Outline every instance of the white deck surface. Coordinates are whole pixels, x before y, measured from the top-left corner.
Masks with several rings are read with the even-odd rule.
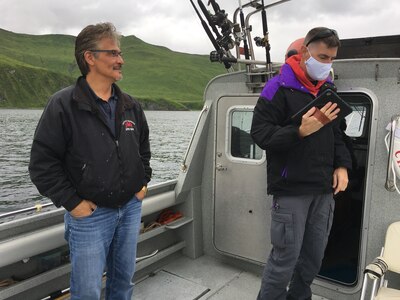
[[[261,278],[251,273],[243,271],[232,266],[223,263],[209,256],[203,256],[195,260],[184,257],[182,257],[167,265],[157,272],[153,276],[136,283],[133,299],[138,300],[153,300],[157,299],[168,300],[192,300],[196,299],[227,300],[255,300],[260,286]],[[327,299],[317,296],[313,296],[313,300],[327,300]]]

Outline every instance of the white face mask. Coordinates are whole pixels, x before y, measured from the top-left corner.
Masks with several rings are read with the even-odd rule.
[[[329,75],[332,65],[332,63],[324,63],[320,62],[314,58],[312,56],[310,52],[309,51],[310,57],[305,63],[308,75],[313,79],[316,80],[325,80]]]

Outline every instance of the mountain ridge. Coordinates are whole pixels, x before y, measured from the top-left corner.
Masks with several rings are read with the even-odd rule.
[[[204,89],[209,81],[214,77],[225,72],[222,64],[211,64],[207,55],[190,54],[174,51],[166,47],[149,44],[133,35],[121,36],[121,49],[124,54],[123,79],[117,83],[123,90],[139,100],[146,109],[200,109],[202,105],[202,98]],[[75,37],[71,35],[57,34],[34,35],[18,33],[0,29],[0,107],[9,108],[15,107],[24,108],[43,107],[51,95],[58,90],[75,82],[80,73],[74,58],[74,49]]]

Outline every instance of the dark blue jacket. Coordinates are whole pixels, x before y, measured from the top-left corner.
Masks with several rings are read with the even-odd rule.
[[[144,113],[138,102],[128,95],[120,90],[117,85],[113,85],[115,93],[118,99],[116,113],[116,136],[112,134],[104,115],[97,105],[85,79],[81,76],[75,85],[65,88],[52,96],[43,113],[35,133],[31,151],[31,158],[29,168],[31,178],[41,194],[50,198],[57,207],[63,206],[69,211],[76,207],[82,199],[91,200],[99,206],[112,207],[117,207],[126,203],[145,185],[150,181],[152,171],[149,162],[151,156],[149,141],[149,130]]]
[[[299,124],[288,123],[289,118],[299,111],[307,104],[315,98],[297,79],[290,66],[286,64],[281,68],[281,73],[267,82],[255,107],[251,131],[251,135],[256,144],[267,151],[267,174],[268,194],[277,195],[295,195],[331,193],[334,168],[340,167],[351,168],[351,160],[349,152],[345,145],[342,132],[339,127],[339,121],[336,125],[327,124],[318,131],[304,138],[299,137]]]

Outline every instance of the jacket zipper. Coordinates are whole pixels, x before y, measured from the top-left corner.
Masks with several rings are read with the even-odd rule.
[[[118,160],[119,164],[120,172],[121,184],[121,188],[124,184],[123,179],[123,175],[121,171],[122,169],[122,162],[120,152],[119,144],[119,140],[118,139],[120,130],[120,126],[116,126],[118,125],[116,124],[115,132],[116,134],[114,135],[111,130],[101,117],[97,114],[97,117],[106,128],[106,129],[109,133],[109,134],[113,139],[115,143],[116,147]]]

